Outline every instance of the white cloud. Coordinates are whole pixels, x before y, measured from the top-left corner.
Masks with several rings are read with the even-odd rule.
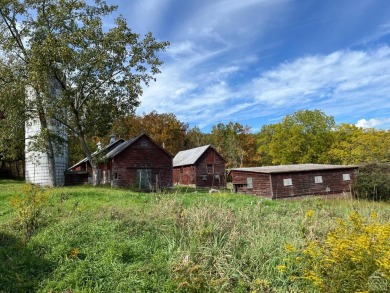
[[[270,106],[285,107],[290,106],[311,107],[318,104],[318,108],[341,109],[345,112],[351,113],[358,109],[366,111],[390,106],[390,100],[383,92],[390,92],[390,56],[390,48],[385,46],[371,51],[339,51],[328,55],[306,56],[291,62],[282,64],[273,70],[265,72],[258,78],[254,79],[251,88],[256,100],[260,103],[264,103]]]
[[[376,128],[382,126],[386,124],[390,124],[390,118],[383,119],[379,119],[373,118],[368,120],[364,119],[360,119],[356,124],[357,127],[366,128]]]
[[[376,113],[378,121],[388,114],[382,109],[390,109],[390,100],[388,96],[390,89],[390,48],[385,46],[369,51],[338,51],[328,55],[305,56],[289,62],[285,62],[274,69],[263,72],[257,78],[237,85],[236,81],[246,68],[244,63],[240,66],[229,64],[223,64],[215,68],[211,65],[214,57],[219,54],[212,51],[200,52],[191,44],[185,44],[181,47],[189,54],[176,59],[162,68],[162,74],[157,77],[158,81],[145,91],[140,110],[148,112],[155,109],[160,112],[173,112],[183,121],[201,125],[212,125],[219,122],[233,120],[238,121],[261,117],[291,113],[298,109],[320,109],[328,115],[332,115],[343,122],[351,123],[350,119],[344,122],[345,117],[355,117],[356,121],[361,117],[369,112]],[[379,122],[369,120],[371,124]]]

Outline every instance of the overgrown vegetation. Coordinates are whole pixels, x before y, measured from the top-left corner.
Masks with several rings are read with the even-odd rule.
[[[309,286],[322,292],[388,292],[390,288],[390,223],[382,223],[377,220],[377,213],[373,212],[369,218],[361,216],[358,212],[352,212],[347,219],[337,219],[337,226],[328,233],[324,239],[315,239],[305,244],[303,248],[297,249],[292,245],[286,245],[286,250],[291,253],[285,265],[278,266],[281,272],[288,275],[291,280],[301,283],[305,287]]]
[[[23,242],[26,243],[30,239],[33,234],[38,228],[40,224],[39,222],[43,208],[48,204],[49,196],[49,192],[38,186],[30,184],[23,185],[23,188],[21,194],[18,194],[13,197],[10,202],[12,207],[16,209],[18,213],[18,220],[23,236]]]
[[[386,164],[368,164],[360,167],[359,172],[356,179],[352,189],[353,193],[356,198],[371,200],[390,200],[390,164],[388,163]]]
[[[11,199],[22,191],[24,184],[0,180],[0,276],[0,291],[11,292],[37,291],[42,292],[277,292],[315,292],[323,289],[309,280],[295,279],[303,269],[325,260],[325,254],[312,258],[301,256],[302,260],[289,265],[285,259],[291,259],[292,254],[301,252],[308,248],[312,242],[325,252],[330,247],[339,247],[338,241],[357,241],[350,232],[352,228],[348,215],[357,211],[362,219],[371,219],[374,214],[376,219],[364,221],[361,231],[371,230],[370,239],[380,232],[383,237],[381,241],[389,238],[387,227],[390,217],[390,204],[384,203],[346,199],[329,201],[324,199],[304,199],[297,201],[270,201],[251,196],[226,193],[212,194],[191,189],[182,189],[163,194],[141,193],[99,187],[75,187],[52,189],[46,207],[40,210],[40,224],[27,242],[23,245],[23,232],[20,228],[18,210],[11,206]],[[373,276],[365,276],[360,284],[365,284],[388,269],[385,262],[389,252],[388,246],[382,245],[381,259],[376,252],[361,248],[360,252],[370,254],[378,267]],[[341,266],[336,266],[331,273],[334,280],[341,276]],[[333,244],[329,242],[330,235],[338,235]],[[322,271],[312,268],[313,272],[323,278]],[[345,230],[341,230],[340,222],[346,223]],[[366,289],[357,285],[356,291]],[[378,262],[384,260],[382,268]]]

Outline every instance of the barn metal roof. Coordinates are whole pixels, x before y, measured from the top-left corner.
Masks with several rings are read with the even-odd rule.
[[[289,165],[267,166],[259,167],[237,168],[232,168],[231,170],[251,172],[258,173],[282,173],[295,172],[314,171],[329,170],[342,169],[359,168],[355,165],[342,165],[320,164],[294,164],[293,165]]]
[[[100,150],[96,151],[91,154],[93,158],[94,157],[98,155],[106,152],[110,152],[113,149],[125,142],[123,139],[120,139],[104,147]],[[69,168],[67,169],[70,170],[78,166],[79,165],[88,161],[88,158],[86,157]]]
[[[106,159],[111,159],[116,156],[143,136],[146,136],[159,147],[170,156],[172,157],[172,155],[158,144],[151,138],[146,134],[145,133],[141,133],[141,134],[127,141],[120,139],[113,143],[108,145],[101,150],[95,152],[91,155],[94,157],[100,154],[105,154],[103,158]],[[67,169],[70,170],[74,168],[83,163],[87,162],[89,160],[85,158],[71,167]]]
[[[173,162],[173,167],[189,165],[192,165],[196,163],[196,162],[210,146],[211,145],[207,145],[203,146],[178,152],[176,156],[174,157]]]
[[[119,145],[115,148],[108,152],[105,156],[105,158],[109,159],[114,157],[120,153],[125,149],[136,141],[141,136],[137,136],[137,137],[131,139]]]

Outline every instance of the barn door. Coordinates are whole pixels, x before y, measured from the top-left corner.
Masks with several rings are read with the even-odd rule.
[[[145,190],[150,190],[152,186],[151,177],[151,169],[145,168],[141,168],[143,169],[137,169],[137,185],[138,189]]]

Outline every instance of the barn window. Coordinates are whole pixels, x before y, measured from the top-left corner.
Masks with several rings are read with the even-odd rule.
[[[322,176],[314,176],[314,179],[315,183],[323,183],[323,179]]]
[[[343,174],[343,180],[345,181],[349,181],[350,179],[350,174]]]
[[[207,173],[209,174],[213,174],[214,172],[214,165],[213,165],[209,164],[211,165],[207,165]]]
[[[287,178],[283,179],[283,185],[286,186],[292,186],[293,185],[292,182],[292,178]]]
[[[253,179],[251,178],[247,178],[247,188],[253,188]]]
[[[205,181],[207,180],[207,175],[202,175],[202,180]]]

